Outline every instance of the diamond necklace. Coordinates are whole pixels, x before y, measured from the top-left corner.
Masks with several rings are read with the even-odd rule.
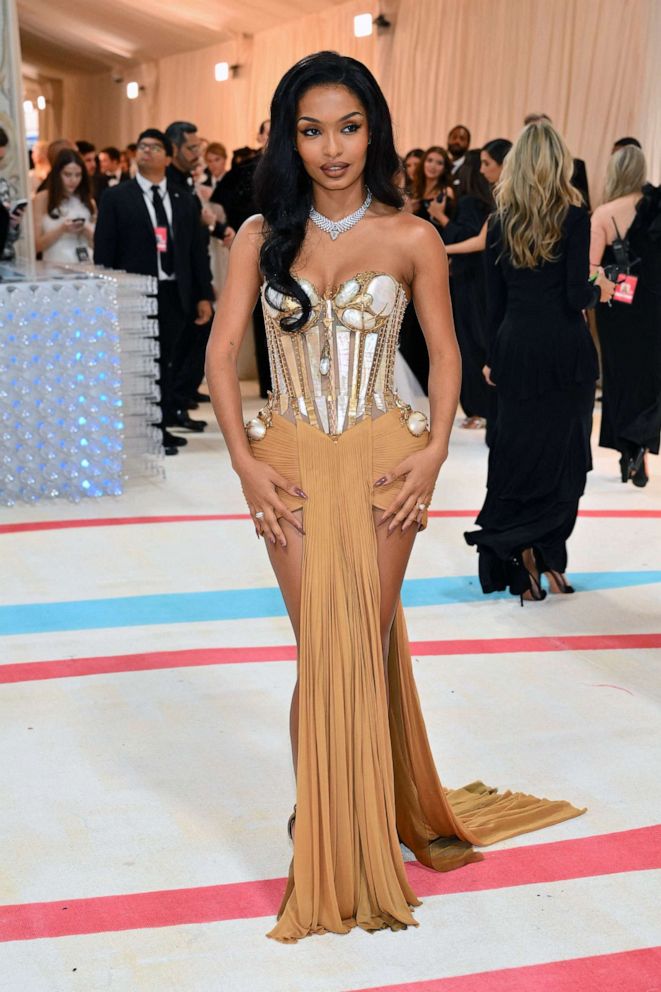
[[[333,241],[342,233],[346,233],[362,219],[366,213],[372,201],[372,195],[369,189],[366,189],[366,198],[362,205],[355,211],[351,214],[336,221],[332,220],[318,212],[312,205],[309,216],[313,223],[323,231],[329,234]]]

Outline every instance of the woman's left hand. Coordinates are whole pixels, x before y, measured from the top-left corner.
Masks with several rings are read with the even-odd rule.
[[[388,524],[388,533],[392,533],[399,526],[405,532],[412,524],[421,524],[424,511],[429,507],[440,468],[447,457],[447,452],[441,456],[427,448],[407,457],[374,484],[378,488],[387,485],[398,479],[405,479],[402,489],[382,516],[378,526]]]

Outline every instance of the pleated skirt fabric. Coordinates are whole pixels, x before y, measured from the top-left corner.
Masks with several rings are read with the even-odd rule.
[[[485,845],[580,815],[583,811],[564,801],[549,801],[520,793],[500,792],[477,782],[456,790],[444,790],[436,771],[415,686],[404,616],[400,603],[390,638],[387,691],[380,632],[380,589],[373,507],[387,508],[402,482],[375,491],[373,482],[409,454],[424,447],[428,437],[413,438],[396,410],[372,420],[367,418],[335,439],[302,422],[294,423],[276,414],[264,440],[252,443],[253,454],[302,486],[309,498],[303,505],[305,527],[298,668],[299,710],[295,846],[287,884],[276,924],[267,936],[285,942],[328,932],[343,934],[356,926],[368,931],[417,925],[411,909],[419,904],[405,873],[400,840],[428,867],[444,872],[483,858],[472,845]],[[286,496],[290,509],[301,508],[301,502]]]

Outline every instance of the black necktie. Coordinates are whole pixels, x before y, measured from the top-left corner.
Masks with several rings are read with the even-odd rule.
[[[167,235],[167,251],[159,253],[161,268],[164,273],[168,275],[172,274],[174,268],[173,263],[172,236],[170,227],[164,205],[157,185],[152,185],[151,189],[153,196],[153,204],[157,222],[157,226],[165,228]]]

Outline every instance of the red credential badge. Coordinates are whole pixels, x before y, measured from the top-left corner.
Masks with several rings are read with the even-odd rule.
[[[613,297],[615,301],[628,304],[632,304],[637,286],[638,277],[633,275],[622,275],[618,281]]]
[[[156,248],[158,253],[165,253],[168,249],[167,243],[168,237],[168,231],[166,227],[156,226],[154,229],[156,240]]]

